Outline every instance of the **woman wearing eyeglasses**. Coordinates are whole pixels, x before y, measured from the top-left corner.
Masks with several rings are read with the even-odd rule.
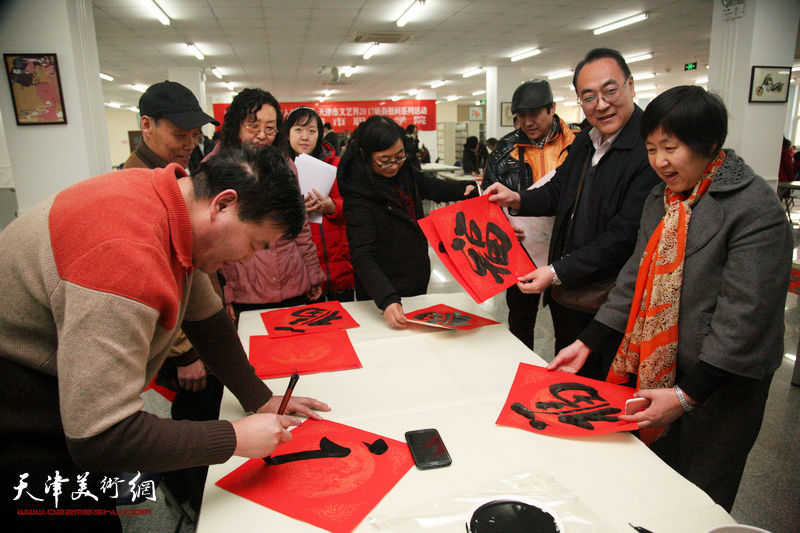
[[[344,198],[344,213],[347,224],[347,233],[355,276],[357,300],[372,299],[382,312],[387,323],[394,327],[403,327],[407,324],[401,304],[401,297],[420,295],[426,292],[430,274],[430,263],[426,238],[416,222],[425,216],[421,200],[428,199],[438,202],[458,201],[478,194],[474,181],[447,181],[425,176],[420,169],[415,156],[409,157],[408,147],[404,145],[405,132],[389,117],[374,115],[359,125],[337,172],[339,189]]]
[[[342,199],[335,180],[328,196],[323,195],[315,189],[305,197],[305,205],[308,213],[319,213],[323,215],[322,224],[310,223],[313,241],[317,249],[318,258],[327,278],[323,286],[326,300],[354,301],[354,279],[346,233]],[[334,166],[338,166],[340,159],[330,145],[322,140],[323,122],[316,110],[306,107],[298,107],[288,114],[282,127],[288,140],[290,157],[294,159],[301,154],[307,154]]]
[[[301,305],[320,298],[325,275],[320,266],[308,221],[296,240],[280,240],[268,250],[258,250],[247,265],[238,263],[222,269],[225,280],[224,297],[230,316],[236,321],[240,312],[248,310]],[[208,157],[225,148],[237,148],[245,144],[261,147],[271,145],[286,151],[289,147],[282,129],[283,115],[279,103],[270,93],[257,88],[243,90],[236,95],[226,112],[218,143]],[[296,171],[290,158],[290,166]]]
[[[721,99],[696,86],[680,86],[665,91],[650,103],[642,115],[641,129],[651,166],[663,181],[645,200],[635,251],[621,271],[607,301],[575,343],[562,350],[548,368],[576,372],[594,350],[602,353],[605,346],[618,347],[606,381],[632,385],[649,406],[637,414],[619,418],[639,425],[641,438],[667,463],[706,492],[727,511],[731,511],[748,454],[758,435],[773,374],[783,359],[784,310],[792,262],[792,229],[773,189],[731,150],[721,150],[727,134],[727,111]]]

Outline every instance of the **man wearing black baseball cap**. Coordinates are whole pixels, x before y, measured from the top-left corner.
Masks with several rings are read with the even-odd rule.
[[[191,153],[202,138],[201,127],[209,122],[219,126],[219,121],[204,113],[192,91],[177,82],[165,81],[150,86],[140,98],[139,105],[142,138],[137,147],[124,164],[122,169],[137,168],[164,168],[171,163],[177,163],[184,169],[188,167]],[[212,374],[207,373],[204,363],[184,333],[180,331],[168,356],[158,374],[157,382],[176,392],[171,408],[172,419],[200,421],[217,419],[223,390],[222,382]],[[191,469],[168,472],[164,480],[179,501],[189,500],[194,508],[198,509],[205,479],[206,467],[196,467]],[[219,295],[216,276],[209,276]]]
[[[537,79],[523,82],[513,93],[511,110],[517,119],[518,129],[501,138],[489,159],[483,181],[485,188],[498,181],[515,192],[524,191],[550,173],[564,161],[575,136],[566,123],[555,114],[555,105],[551,86],[547,80]],[[534,349],[534,330],[540,298],[539,293],[525,294],[515,285],[506,290],[506,299],[509,310],[509,330],[529,348]],[[521,220],[508,216],[521,242],[537,266],[547,263],[553,221],[552,217],[529,217]]]
[[[201,127],[210,122],[218,127],[220,123],[202,110],[197,99],[189,89],[177,82],[165,81],[150,86],[142,95],[139,102],[140,122],[142,133],[142,140],[122,168],[164,168],[170,163],[176,163],[184,168],[188,167],[190,155],[202,137]]]

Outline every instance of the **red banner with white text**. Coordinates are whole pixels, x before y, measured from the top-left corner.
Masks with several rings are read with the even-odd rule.
[[[353,131],[362,122],[374,114],[388,116],[404,128],[413,123],[422,131],[436,129],[436,109],[435,100],[410,100],[388,101],[375,100],[375,101],[327,102],[284,102],[280,104],[285,117],[295,108],[303,106],[315,109],[320,115],[324,123],[330,122],[335,132]],[[213,104],[214,116],[221,124],[224,120],[224,116],[229,104]]]

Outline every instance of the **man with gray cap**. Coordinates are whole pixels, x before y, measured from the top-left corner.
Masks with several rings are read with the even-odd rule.
[[[575,136],[566,123],[555,114],[555,105],[550,84],[545,80],[536,79],[522,83],[513,94],[511,111],[516,117],[519,128],[500,139],[490,156],[483,180],[484,188],[498,182],[517,192],[530,188],[562,163]],[[509,330],[533,351],[534,344],[534,330],[540,297],[539,293],[525,294],[515,285],[506,290],[506,299],[509,309]],[[538,217],[536,238],[532,235],[525,236],[526,221],[509,216],[518,238],[536,263],[538,257],[546,263],[553,221],[551,217]]]
[[[187,87],[175,82],[166,81],[150,86],[140,98],[139,105],[142,140],[122,168],[163,168],[172,163],[177,163],[183,168],[187,168],[191,154],[202,137],[201,127],[209,123],[219,127],[220,123],[203,111],[193,93]]]

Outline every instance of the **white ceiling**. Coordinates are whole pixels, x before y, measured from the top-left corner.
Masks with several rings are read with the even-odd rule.
[[[639,85],[657,85],[658,92],[675,85],[690,84],[707,75],[713,0],[429,0],[403,29],[394,24],[412,0],[156,0],[173,22],[166,27],[153,17],[140,0],[92,0],[101,72],[114,76],[114,82],[102,81],[105,100],[136,106],[140,95],[130,84],[149,85],[167,79],[167,69],[182,67],[208,68],[206,90],[209,101],[229,101],[233,94],[221,83],[229,80],[237,88],[260,87],[271,92],[281,101],[306,101],[318,99],[327,88],[334,91],[329,100],[379,100],[406,94],[413,89],[431,90],[429,84],[442,78],[449,83],[435,90],[438,99],[458,93],[464,102],[476,100],[470,93],[485,88],[485,75],[464,78],[460,75],[471,68],[492,66],[519,69],[519,81],[572,69],[588,50],[602,46],[616,48],[626,57],[651,52],[654,58],[629,65],[634,73],[656,73],[655,79],[640,81]],[[368,44],[350,42],[358,32],[403,32],[411,37],[401,44],[383,44],[369,61],[361,58]],[[642,12],[650,13],[648,20],[595,37],[591,29]],[[574,100],[569,77],[551,81],[555,95]],[[512,63],[509,57],[538,46],[544,50],[540,55]],[[198,62],[185,43],[195,43],[206,56]],[[332,83],[330,69],[335,65],[342,74],[339,83]],[[345,79],[343,72],[350,64],[359,67],[351,77]],[[698,71],[684,72],[684,63],[697,61]],[[211,67],[219,68],[225,79],[220,81],[210,73]]]

